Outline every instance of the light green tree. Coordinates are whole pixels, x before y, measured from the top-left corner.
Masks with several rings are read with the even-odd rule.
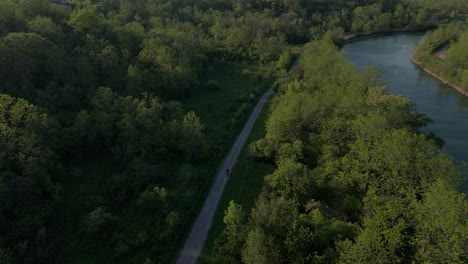
[[[277,264],[282,263],[280,254],[274,243],[272,238],[264,234],[261,230],[255,229],[249,233],[247,238],[246,243],[242,251],[242,259],[244,263],[249,264]]]
[[[416,223],[416,231],[417,259],[423,263],[465,263],[467,258],[468,246],[468,203],[462,194],[456,192],[453,186],[443,179],[439,179],[431,185],[421,201],[416,202],[415,209]]]

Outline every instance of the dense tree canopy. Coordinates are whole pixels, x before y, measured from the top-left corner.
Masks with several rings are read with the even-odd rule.
[[[431,0],[410,0],[413,2],[425,8],[447,12],[452,12],[452,16],[454,12],[459,13],[465,14],[468,12],[468,8],[465,1],[463,0],[447,0],[443,1]]]
[[[265,179],[272,195],[262,195],[251,218],[233,203],[226,218],[228,247],[219,249],[231,261],[263,262],[337,261],[336,254],[340,249],[352,259],[365,247],[379,239],[376,235],[401,212],[382,212],[383,222],[375,223],[361,212],[377,211],[376,203],[391,203],[383,198],[399,182],[386,182],[387,176],[395,174],[405,184],[410,181],[416,193],[406,190],[408,197],[395,203],[403,205],[411,204],[419,215],[405,217],[396,234],[409,226],[419,240],[416,257],[423,260],[440,258],[445,253],[456,261],[463,249],[461,244],[446,252],[424,240],[440,234],[432,232],[443,222],[415,225],[426,215],[447,203],[465,203],[452,191],[439,205],[433,196],[448,182],[434,183],[436,177],[405,177],[412,173],[426,173],[425,163],[407,164],[400,170],[390,170],[398,161],[427,159],[438,165],[429,167],[439,173],[454,174],[444,155],[430,156],[427,151],[438,151],[417,130],[425,121],[405,98],[389,96],[383,87],[375,87],[343,60],[330,41],[341,42],[345,37],[386,31],[424,29],[458,16],[459,1],[453,0],[446,7],[432,1],[380,0],[338,1],[332,0],[295,1],[247,0],[164,0],[158,1],[136,0],[71,0],[65,6],[48,0],[0,0],[0,263],[90,263],[102,260],[126,263],[168,263],[189,225],[198,203],[215,170],[213,163],[222,157],[224,148],[210,142],[230,143],[261,89],[285,72],[293,58],[291,47],[327,35],[328,42],[317,42],[306,46],[302,65],[291,80],[278,86],[279,98],[267,123],[267,136],[253,145],[252,151],[259,160],[277,163],[279,169]],[[242,74],[262,81],[257,93],[247,92],[227,100],[229,111],[220,122],[227,125],[209,129],[199,113],[190,110],[186,101],[203,90],[219,90],[224,85],[216,80],[205,80],[218,65],[255,65],[256,73],[245,69]],[[447,55],[452,63],[464,68],[463,54],[466,39],[464,35],[450,40],[453,45]],[[459,223],[463,212],[455,208],[448,210],[453,226]],[[402,157],[387,161],[378,142]],[[374,121],[396,131],[366,130]],[[457,240],[461,232],[455,228],[447,233]],[[339,210],[328,209],[333,202],[343,203]],[[366,159],[372,159],[381,166],[369,166]],[[397,243],[392,254],[407,246]],[[368,141],[357,140],[363,135],[369,136]],[[394,260],[407,256],[397,255]]]
[[[379,81],[364,77],[350,64],[345,62],[343,53],[337,50],[328,36],[324,40],[307,44],[299,67],[287,82],[281,84],[266,126],[266,137],[251,145],[251,155],[259,160],[275,162],[276,170],[265,178],[265,186],[249,216],[237,213],[235,229],[229,221],[219,241],[230,241],[224,244],[217,242],[217,262],[228,263],[401,263],[464,263],[467,259],[466,239],[468,204],[464,196],[456,191],[456,178],[460,174],[451,159],[436,146],[435,142],[418,130],[429,122],[428,118],[414,111],[414,107],[405,97],[389,95],[385,87],[378,86]],[[226,219],[242,207],[232,202],[226,213]]]
[[[0,210],[0,228],[2,235],[0,242],[0,248],[7,248],[7,252],[14,250],[28,256],[34,256],[42,258],[47,256],[47,249],[42,245],[46,240],[46,228],[45,224],[50,202],[56,194],[56,185],[52,177],[57,173],[56,166],[57,158],[53,150],[53,145],[47,137],[56,136],[52,131],[56,130],[54,123],[44,112],[24,100],[11,97],[7,95],[0,95],[0,193],[1,201]],[[29,262],[34,259],[26,258]]]

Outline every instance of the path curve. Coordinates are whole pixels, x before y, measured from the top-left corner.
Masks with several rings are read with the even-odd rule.
[[[223,193],[225,187],[228,179],[226,171],[231,170],[234,166],[240,153],[243,148],[248,137],[259,115],[268,99],[273,93],[273,89],[269,88],[262,96],[255,107],[241,132],[231,149],[228,155],[224,160],[219,169],[212,187],[204,203],[203,207],[196,220],[177,260],[176,264],[195,264],[203,249],[208,232],[211,226],[213,217]],[[299,57],[294,63],[286,74],[286,76],[289,76],[293,69],[298,65]]]

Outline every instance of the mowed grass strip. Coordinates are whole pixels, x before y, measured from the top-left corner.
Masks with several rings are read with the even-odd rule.
[[[260,193],[264,182],[265,175],[273,172],[274,166],[270,164],[260,163],[248,158],[248,146],[253,142],[265,136],[265,125],[269,112],[271,102],[271,98],[267,103],[259,116],[234,168],[232,170],[221,200],[214,217],[204,248],[203,252],[198,261],[200,264],[214,263],[213,248],[216,240],[222,232],[225,226],[223,220],[225,211],[228,206],[230,201],[233,200],[237,203],[242,205],[245,212],[249,214],[254,205],[256,199]]]
[[[193,202],[194,206],[190,210],[190,218],[186,223],[184,230],[184,234],[179,242],[179,246],[176,251],[171,253],[173,259],[176,259],[180,249],[183,245],[201,208],[212,185],[212,181],[220,165],[224,158],[228,153],[258,100],[266,89],[262,87],[261,78],[257,77],[264,70],[253,64],[246,64],[226,63],[218,62],[213,66],[213,70],[202,79],[202,83],[214,80],[220,84],[220,90],[207,90],[203,88],[203,83],[197,93],[181,102],[185,111],[194,111],[200,118],[205,127],[205,133],[210,149],[209,158],[202,163],[193,166],[203,171],[202,177],[206,179],[204,185]],[[237,100],[243,95],[250,92],[256,95],[253,101],[242,115],[235,117],[231,116],[232,108],[244,107],[246,102],[239,103]],[[235,118],[239,120],[232,120]],[[174,184],[181,184],[177,182]]]

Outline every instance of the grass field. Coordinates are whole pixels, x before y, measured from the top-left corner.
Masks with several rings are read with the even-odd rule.
[[[260,69],[251,65],[218,64],[213,67],[213,70],[204,77],[202,81],[217,80],[220,84],[222,89],[213,91],[201,89],[193,96],[187,99],[182,101],[185,110],[189,111],[194,110],[205,125],[205,132],[211,146],[215,144],[221,144],[225,147],[230,147],[235,135],[240,131],[248,115],[255,105],[262,91],[266,90],[266,86],[259,83],[255,73],[259,73]],[[237,110],[244,110],[240,116],[231,116]],[[212,141],[214,140],[225,140],[222,142]],[[241,104],[249,104],[248,108]],[[223,158],[225,153],[219,153]],[[237,121],[232,119],[237,117]],[[253,94],[255,97],[250,98]]]
[[[221,234],[224,228],[223,218],[225,209],[228,207],[229,201],[233,200],[237,203],[242,205],[244,210],[249,213],[255,202],[260,192],[264,182],[264,176],[272,172],[275,166],[268,164],[261,163],[248,159],[248,145],[253,142],[263,137],[265,133],[265,123],[269,112],[270,102],[268,102],[262,111],[256,122],[244,148],[241,153],[237,162],[231,173],[222,198],[214,217],[212,226],[207,238],[202,256],[199,258],[198,263],[204,264],[211,263],[215,263],[212,259],[211,255],[216,238]]]
[[[54,206],[50,223],[54,226],[53,235],[58,242],[53,248],[58,249],[53,254],[57,263],[107,263],[111,261],[117,263],[143,263],[149,250],[144,247],[118,257],[115,256],[115,246],[117,241],[137,232],[143,227],[151,228],[155,217],[150,215],[143,217],[139,213],[134,200],[111,204],[107,186],[112,182],[112,177],[118,173],[122,173],[120,164],[114,164],[110,155],[104,155],[98,158],[91,158],[87,163],[69,164],[65,166],[61,188],[64,195],[59,203]],[[184,212],[182,236],[174,240],[175,245],[173,252],[164,252],[164,262],[175,257],[180,247],[184,237],[190,229],[193,221],[202,205],[211,185],[213,177],[220,163],[232,145],[237,135],[261,93],[265,88],[253,73],[259,72],[259,68],[249,65],[223,64],[219,63],[200,81],[216,80],[221,84],[219,90],[207,90],[201,89],[193,96],[180,102],[186,111],[195,111],[205,126],[205,131],[210,147],[209,157],[204,161],[192,165],[198,175],[199,187],[194,190],[182,190],[180,178],[173,177],[181,164],[165,164],[158,169],[158,174],[149,180],[161,182],[170,190],[191,191],[195,193],[187,203],[191,205]],[[117,220],[111,229],[97,237],[90,237],[83,233],[82,228],[83,217],[92,210],[101,205],[105,205]]]

